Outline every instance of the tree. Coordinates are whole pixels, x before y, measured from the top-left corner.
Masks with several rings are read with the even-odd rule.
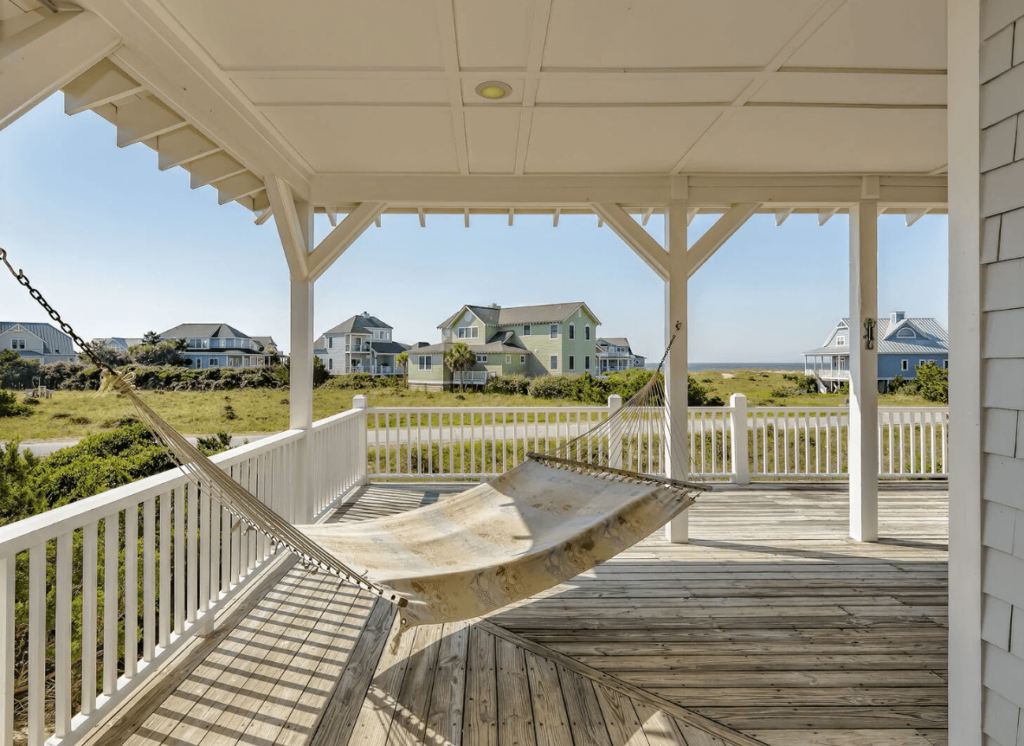
[[[444,354],[444,361],[448,368],[455,372],[465,372],[471,370],[476,363],[476,358],[475,354],[465,343],[457,342],[448,350]],[[464,377],[460,381],[460,391],[464,391]]]
[[[175,341],[167,341],[152,345],[131,346],[129,352],[136,363],[140,365],[159,366],[165,365],[174,366],[183,366],[187,364],[185,357]]]
[[[948,370],[938,367],[934,362],[930,361],[916,366],[916,377],[920,395],[928,401],[937,403],[948,404]]]
[[[161,343],[161,337],[156,331],[147,331],[142,338],[142,346],[155,346]]]
[[[409,356],[407,352],[402,352],[395,357],[395,365],[402,370],[403,382],[408,387],[408,374]]]

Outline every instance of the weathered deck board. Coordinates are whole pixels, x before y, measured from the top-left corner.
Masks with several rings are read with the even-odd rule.
[[[670,545],[657,536],[565,584],[479,621],[407,630],[396,650],[390,643],[397,629],[394,608],[363,593],[293,567],[199,649],[202,660],[164,675],[163,690],[157,684],[96,743],[179,744],[397,745],[435,743],[457,746],[563,746],[629,744],[637,746],[830,746],[834,745],[931,746],[946,743],[946,618],[945,495],[935,491],[886,494],[881,501],[882,542],[861,545],[845,539],[846,494],[773,491],[707,495],[691,514],[691,545]],[[460,485],[372,485],[346,501],[334,520],[356,520],[407,510],[441,499]]]

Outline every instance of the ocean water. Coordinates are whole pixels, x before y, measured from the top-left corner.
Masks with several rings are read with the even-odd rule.
[[[688,372],[697,372],[709,370],[719,370],[723,371],[734,370],[771,370],[804,371],[804,362],[722,362],[712,363],[688,362]],[[657,363],[648,363],[647,367],[653,369],[657,368]]]

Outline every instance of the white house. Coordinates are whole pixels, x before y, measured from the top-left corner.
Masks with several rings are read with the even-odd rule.
[[[107,338],[95,338],[89,341],[90,346],[100,349],[109,349],[119,353],[127,353],[132,346],[137,346],[142,344],[142,338],[112,337]]]
[[[646,357],[634,354],[627,338],[611,338],[598,338],[596,345],[596,355],[598,363],[598,374],[600,375],[632,368],[644,368],[646,361]]]
[[[48,323],[16,322],[0,322],[0,349],[16,351],[23,359],[38,360],[41,365],[59,362],[77,362],[78,354],[74,349],[71,337]]]
[[[263,343],[229,325],[220,323],[206,324],[185,323],[159,334],[161,341],[176,341],[184,338],[188,344],[184,354],[192,361],[193,368],[227,367],[263,367],[268,365],[271,355]]]

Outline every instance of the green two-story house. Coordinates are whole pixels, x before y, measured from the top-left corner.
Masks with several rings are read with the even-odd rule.
[[[437,344],[409,350],[409,385],[416,388],[448,388],[454,385],[483,385],[491,376],[521,374],[529,377],[552,374],[597,373],[595,346],[599,321],[584,302],[566,303],[502,308],[494,304],[487,306],[466,305],[439,325],[442,341]],[[444,363],[444,353],[458,342],[463,342],[475,352],[477,361],[472,371],[454,374]]]

